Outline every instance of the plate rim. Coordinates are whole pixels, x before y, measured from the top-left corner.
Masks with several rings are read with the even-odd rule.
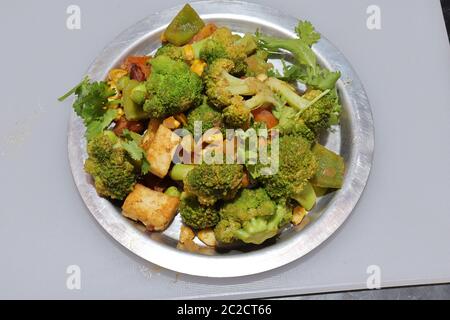
[[[356,173],[351,181],[344,181],[344,186],[330,202],[329,207],[319,219],[323,220],[322,224],[316,222],[301,232],[283,246],[272,247],[232,256],[224,255],[207,256],[178,250],[153,240],[147,234],[143,237],[139,230],[128,222],[124,222],[125,217],[115,214],[107,215],[113,205],[109,201],[98,196],[83,168],[84,166],[83,152],[85,152],[84,127],[82,122],[72,110],[70,119],[68,141],[69,162],[74,180],[81,197],[91,213],[104,229],[117,241],[133,253],[150,262],[174,271],[197,276],[221,278],[243,276],[260,273],[280,267],[300,258],[316,248],[334,233],[350,215],[360,198],[368,181],[373,160],[374,144],[374,125],[369,100],[359,77],[345,57],[326,37],[322,36],[320,41],[313,48],[319,59],[329,67],[340,70],[350,81],[340,78],[338,86],[344,88],[350,103],[356,107],[358,130],[352,141],[358,148],[357,152],[351,156],[351,168]],[[126,29],[107,45],[89,66],[87,74],[97,81],[96,74],[106,74],[107,61],[118,60],[118,50],[124,50],[132,44],[139,43],[139,39],[163,28],[183,5],[178,5],[149,15]],[[222,13],[213,10],[223,7],[225,12],[229,12],[231,6],[244,12],[251,12],[254,18],[264,20],[290,31],[298,19],[273,8],[254,3],[230,0],[224,1],[210,0],[189,3],[203,16],[214,16]],[[309,239],[305,246],[297,246],[300,238]],[[158,21],[159,26],[149,29],[153,21]],[[252,266],[250,267],[234,268],[238,262],[240,266]],[[273,16],[279,20],[272,22]],[[243,14],[232,15],[236,18]],[[159,23],[166,18],[166,23]],[[80,143],[80,133],[82,138]]]

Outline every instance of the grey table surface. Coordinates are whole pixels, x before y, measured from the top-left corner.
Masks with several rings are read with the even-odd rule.
[[[174,1],[63,0],[59,1],[1,1],[0,6],[0,27],[2,72],[1,82],[0,171],[1,216],[0,231],[0,298],[232,298],[268,297],[366,288],[368,266],[378,266],[382,287],[450,282],[450,144],[447,140],[450,133],[450,49],[438,0],[277,1],[278,8],[295,16],[309,20],[348,57],[364,84],[371,102],[376,130],[375,158],[369,182],[359,203],[347,222],[326,242],[307,256],[281,268],[253,276],[227,279],[211,279],[178,274],[144,261],[120,246],[97,224],[84,205],[72,180],[67,157],[67,128],[70,111],[69,104],[57,104],[56,97],[78,82],[92,60],[108,42],[123,30],[148,14],[184,2]],[[71,3],[81,7],[81,30],[66,29],[66,9]],[[370,30],[366,27],[367,7],[374,4],[381,9],[381,30]],[[67,268],[72,265],[80,266],[81,290],[69,290]],[[274,1],[258,1],[272,6]],[[448,296],[448,286],[441,291]]]

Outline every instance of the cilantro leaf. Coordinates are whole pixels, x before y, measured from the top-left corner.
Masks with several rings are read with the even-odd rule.
[[[110,88],[108,84],[104,81],[96,82],[91,82],[87,76],[80,83],[64,95],[57,100],[62,101],[71,95],[74,94],[78,97],[73,104],[74,111],[82,118],[86,126],[87,126],[93,121],[101,119],[107,110],[108,98],[115,94],[115,90]]]
[[[88,141],[95,137],[103,132],[103,130],[107,128],[117,116],[119,112],[115,109],[108,109],[105,113],[100,119],[92,121],[87,125],[86,132],[85,136]]]
[[[311,46],[316,43],[320,38],[320,34],[316,32],[314,26],[308,21],[300,21],[295,29],[295,31],[300,39],[305,42],[308,46]]]
[[[150,164],[147,159],[145,151],[141,148],[140,143],[141,145],[142,136],[125,128],[125,130],[123,130],[121,144],[122,146],[127,152],[133,160],[140,162],[141,166],[141,174],[147,174],[150,169]]]

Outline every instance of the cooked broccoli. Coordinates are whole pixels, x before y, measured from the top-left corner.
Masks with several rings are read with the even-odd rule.
[[[316,136],[312,130],[306,125],[304,121],[297,116],[297,112],[292,108],[288,106],[281,106],[273,110],[273,114],[279,121],[276,127],[279,131],[281,135],[296,135],[300,136],[304,138],[310,142],[313,142],[316,138]]]
[[[218,199],[233,199],[240,188],[244,174],[243,171],[243,166],[238,164],[209,164],[203,163],[199,165],[196,165],[193,169],[189,171],[184,179],[184,189],[189,194],[197,196],[199,202],[203,205],[213,205]]]
[[[222,114],[209,105],[205,96],[203,102],[200,106],[199,106],[191,110],[187,116],[187,123],[185,127],[188,130],[193,134],[194,132],[194,126],[196,121],[202,121],[202,135],[206,131],[212,128],[223,128],[223,123]]]
[[[197,104],[201,101],[202,96],[201,94],[203,87],[200,77],[189,69],[188,65],[183,62],[174,60],[168,57],[161,55],[151,60],[152,67],[152,71],[146,83],[149,98],[144,103],[144,110],[149,113],[152,118],[160,118],[182,112]]]
[[[204,206],[200,204],[195,196],[186,195],[184,192],[181,197],[180,207],[179,208],[182,219],[185,224],[193,228],[198,230],[215,226],[219,221],[220,218],[218,209],[214,206]]]
[[[279,126],[280,132],[285,134],[290,133],[303,135],[308,140],[314,140],[313,135],[317,135],[321,130],[325,129],[338,122],[341,106],[340,106],[336,90],[328,90],[323,91],[317,90],[309,90],[302,96],[298,95],[292,87],[287,83],[275,78],[268,78],[265,82],[271,89],[279,94],[281,98],[285,100],[292,108],[285,106],[280,108],[274,113],[279,120]]]
[[[267,76],[268,71],[272,69],[273,67],[272,63],[267,62],[268,58],[268,54],[266,51],[262,50],[257,50],[256,53],[246,58],[245,61],[247,65],[246,76],[257,76],[261,74],[266,74]]]
[[[255,218],[243,224],[241,229],[237,230],[235,233],[235,237],[242,241],[246,243],[260,244],[269,239],[277,235],[281,227],[288,223],[292,215],[292,211],[283,204],[278,204],[274,215],[267,219],[261,217]]]
[[[332,125],[338,123],[341,107],[338,98],[336,90],[332,90],[307,108],[300,112],[299,116],[310,129],[316,134],[323,130],[328,128]],[[302,97],[312,101],[321,95],[323,91],[317,90],[311,90],[306,92]]]
[[[185,57],[183,51],[183,47],[179,47],[169,43],[168,43],[166,44],[165,44],[159,48],[158,49],[155,54],[155,58],[159,56],[166,56],[174,60],[177,60],[181,61],[185,60]]]
[[[223,114],[224,120],[228,125],[234,128],[243,128],[247,127],[250,119],[250,112],[254,109],[267,104],[274,105],[278,105],[281,103],[278,97],[269,89],[264,86],[261,86],[256,94],[249,99],[244,101],[241,99],[236,98],[232,99],[231,104],[223,110]]]
[[[263,188],[256,189],[243,189],[238,196],[231,202],[227,202],[222,208],[220,212],[221,219],[228,219],[234,220],[240,223],[243,223],[252,219],[252,218],[264,216],[271,216],[275,210],[275,203],[270,198]]]
[[[298,39],[277,38],[266,36],[258,35],[258,39],[261,46],[267,50],[278,52],[282,49],[289,51],[301,67],[295,66],[296,73],[302,81],[311,86],[316,87],[322,90],[333,89],[340,76],[340,72],[332,72],[318,65],[315,54],[311,48],[311,46],[319,40],[320,36],[314,29],[311,23],[304,21],[299,21],[299,23],[295,30],[298,36]]]
[[[115,199],[122,200],[132,191],[137,179],[137,175],[135,166],[132,160],[126,151],[119,142],[119,138],[110,131],[105,131],[104,133],[93,138],[88,144],[87,148],[88,158],[85,163],[85,169],[87,173],[91,174],[94,180],[95,187],[99,195]]]
[[[244,74],[246,68],[245,59],[256,50],[257,46],[256,40],[253,36],[248,34],[241,38],[239,35],[235,35],[227,28],[221,28],[217,29],[211,36],[196,42],[180,47],[169,44],[167,44],[158,49],[155,56],[159,56],[164,55],[176,60],[186,60],[201,59],[205,61],[209,64],[215,60],[221,58],[228,58],[234,62],[233,68],[229,71],[233,74]]]
[[[277,158],[278,166],[278,171],[273,174],[261,174],[261,170],[265,167],[259,163],[255,165],[249,165],[247,166],[252,176],[258,180],[265,188],[268,194],[273,198],[288,198],[301,192],[310,178],[313,176],[317,168],[317,162],[311,150],[311,143],[299,135],[295,136],[288,135],[279,137],[279,149]],[[271,154],[271,157],[276,157],[277,154]]]
[[[222,109],[232,104],[232,99],[241,98],[240,96],[248,96],[255,95],[261,87],[264,87],[264,84],[256,78],[250,77],[243,79],[238,78],[231,75],[230,72],[233,69],[234,65],[233,61],[226,59],[217,59],[207,67],[204,77],[206,88],[206,92],[212,104],[218,108]]]
[[[283,81],[276,78],[270,77],[264,83],[271,88],[275,92],[292,107],[296,109],[298,113],[303,111],[313,104],[320,100],[324,96],[328,94],[331,90],[326,90],[322,92],[311,100],[306,99],[306,98],[299,95],[291,85]]]
[[[216,30],[211,36],[210,38],[224,48],[226,54],[224,55],[221,50],[213,46],[214,50],[208,49],[203,53],[206,57],[211,62],[218,58],[227,58],[233,61],[234,64],[229,73],[236,75],[241,75],[245,74],[247,67],[245,60],[248,56],[255,52],[257,48],[257,44],[254,36],[249,34],[244,35],[244,37],[241,37],[232,33],[230,29],[222,27]]]
[[[234,201],[226,203],[222,208],[220,212],[221,219],[215,228],[214,232],[217,240],[222,243],[231,243],[238,239],[246,243],[261,244],[266,240],[275,236],[283,225],[290,221],[291,211],[281,201],[278,205],[271,199],[263,188],[257,189],[244,189]]]
[[[235,63],[228,59],[218,59],[208,66],[205,76],[206,92],[211,102],[217,107],[223,109],[223,114],[225,122],[231,127],[240,128],[247,126],[250,116],[250,111],[264,104],[271,104],[276,105],[281,104],[277,94],[272,91],[264,82],[254,77],[248,77],[244,79],[237,78],[229,73]],[[244,96],[253,96],[249,99],[244,101]]]

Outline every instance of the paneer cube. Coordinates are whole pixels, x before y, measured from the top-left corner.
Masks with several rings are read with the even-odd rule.
[[[176,213],[179,203],[179,198],[175,197],[169,196],[161,192],[155,191],[140,184],[136,184],[133,191],[128,195],[122,207],[122,213],[124,216],[133,220],[142,222],[149,231],[161,231],[167,228],[167,227],[173,219]]]
[[[178,145],[180,144],[181,138],[166,127],[162,125],[160,125],[157,130],[155,135],[151,141],[146,151],[146,155],[151,167],[150,168],[150,172],[159,177],[162,178],[166,176],[169,170],[172,160],[174,154]]]

